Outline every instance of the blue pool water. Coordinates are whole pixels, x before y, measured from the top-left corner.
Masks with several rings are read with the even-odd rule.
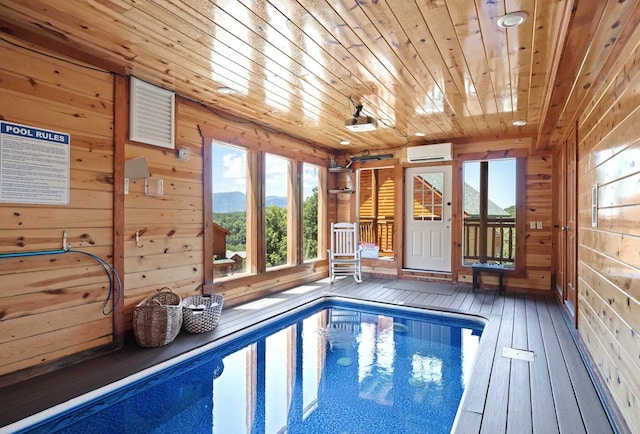
[[[469,375],[482,328],[479,322],[417,312],[333,302],[309,308],[182,361],[158,372],[101,395],[29,427],[22,427],[23,432],[102,433],[213,433],[219,434],[264,433],[376,433],[444,433],[450,431]]]

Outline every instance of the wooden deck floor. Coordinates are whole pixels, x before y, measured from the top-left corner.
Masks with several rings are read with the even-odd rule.
[[[508,293],[499,297],[494,290],[481,290],[474,294],[468,286],[367,277],[359,286],[349,277],[330,285],[326,279],[274,295],[259,302],[258,309],[248,309],[244,306],[224,309],[219,326],[214,332],[197,335],[181,333],[172,344],[161,348],[145,349],[130,345],[119,351],[14,385],[0,389],[0,427],[136,372],[211,341],[224,337],[322,296],[337,296],[480,315],[488,320],[482,336],[472,379],[464,396],[456,432],[463,433],[612,433],[613,429],[558,306],[552,297]],[[503,357],[501,352],[505,346],[532,351],[536,354],[533,362]]]

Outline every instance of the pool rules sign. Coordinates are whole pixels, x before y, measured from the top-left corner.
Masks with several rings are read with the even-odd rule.
[[[0,202],[17,203],[59,205],[69,205],[70,176],[70,135],[54,131],[36,128],[29,126],[0,121]]]

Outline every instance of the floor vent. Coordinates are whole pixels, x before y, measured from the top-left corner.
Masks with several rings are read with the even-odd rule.
[[[533,351],[526,350],[507,347],[504,347],[502,351],[502,356],[508,358],[520,360],[524,360],[529,362],[533,362],[535,355]]]

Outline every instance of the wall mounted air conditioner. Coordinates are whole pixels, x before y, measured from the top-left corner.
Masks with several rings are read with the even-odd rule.
[[[452,143],[442,143],[438,144],[433,144],[410,147],[406,148],[407,152],[407,161],[411,163],[427,162],[450,161],[453,159],[452,148]]]

